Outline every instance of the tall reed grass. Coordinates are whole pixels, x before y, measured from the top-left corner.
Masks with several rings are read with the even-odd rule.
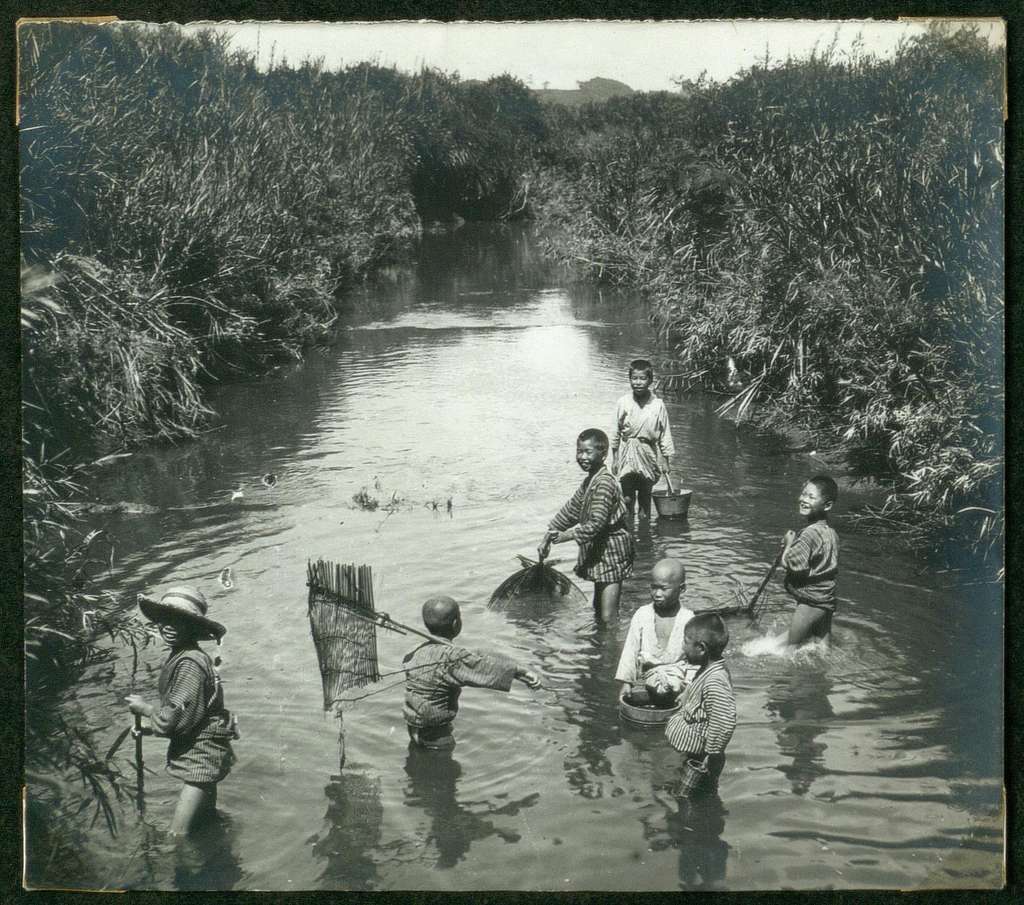
[[[892,58],[880,59],[859,50],[841,57],[832,47],[786,63],[762,62],[723,84],[704,79],[673,100],[631,107],[632,97],[575,116],[557,114],[570,136],[545,174],[544,217],[555,230],[552,250],[599,279],[628,281],[652,293],[655,323],[672,347],[680,379],[722,384],[728,359],[746,379],[722,409],[743,417],[755,409],[781,412],[843,447],[862,472],[890,481],[892,492],[877,521],[912,526],[955,551],[969,549],[999,570],[1003,532],[1003,60],[980,37],[963,28],[938,29],[903,44]]]
[[[19,28],[20,162],[21,166],[25,620],[28,762],[32,788],[29,811],[33,871],[52,877],[55,865],[72,863],[80,813],[89,809],[114,832],[121,787],[116,765],[99,756],[85,720],[75,713],[73,686],[85,670],[101,667],[115,643],[124,651],[146,640],[126,614],[132,609],[103,590],[115,541],[81,519],[81,494],[92,472],[135,442],[193,437],[209,415],[204,392],[209,380],[258,370],[328,337],[349,288],[400,255],[425,218],[504,217],[523,210],[520,180],[545,129],[539,106],[523,85],[506,76],[475,84],[429,69],[413,75],[364,64],[333,72],[314,62],[263,70],[212,32],[188,37],[175,27],[48,23]]]

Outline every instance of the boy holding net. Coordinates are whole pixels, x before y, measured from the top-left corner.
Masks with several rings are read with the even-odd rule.
[[[617,614],[622,581],[632,573],[634,558],[634,541],[626,521],[626,509],[619,483],[604,465],[610,444],[604,431],[592,428],[579,433],[576,446],[576,462],[587,476],[571,498],[553,518],[538,548],[539,560],[545,559],[553,543],[576,541],[580,547],[575,571],[577,575],[594,583],[593,607],[597,618],[606,622]]]
[[[483,655],[450,643],[462,630],[460,607],[451,597],[440,596],[427,599],[422,608],[423,621],[429,632],[440,640],[421,644],[402,659],[406,674],[404,715],[411,741],[422,747],[432,749],[451,749],[455,744],[452,729],[463,687],[478,687],[509,691],[513,680],[519,681],[531,688],[540,688],[540,680],[535,674],[502,655]]]
[[[832,509],[838,493],[837,483],[830,476],[818,475],[809,479],[802,489],[798,502],[799,513],[808,523],[798,532],[791,530],[784,535],[781,561],[786,571],[784,588],[796,602],[787,637],[788,645],[799,645],[811,639],[822,640],[830,637],[832,616],[836,608],[835,590],[838,571],[838,537],[828,521],[828,512]]]

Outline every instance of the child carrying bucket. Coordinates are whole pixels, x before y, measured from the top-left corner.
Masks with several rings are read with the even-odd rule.
[[[655,396],[651,389],[654,376],[652,363],[645,359],[636,359],[630,362],[628,373],[631,392],[620,397],[616,404],[615,429],[611,442],[612,461],[611,470],[620,481],[627,511],[632,515],[635,502],[642,516],[649,518],[651,510],[651,492],[662,473],[662,461],[667,475],[675,451],[666,407],[661,399]]]
[[[225,626],[207,617],[208,603],[199,590],[184,585],[168,589],[159,602],[140,595],[139,606],[145,618],[157,625],[160,635],[171,651],[159,675],[159,705],[150,704],[137,694],[126,698],[131,713],[148,717],[155,733],[169,739],[166,769],[168,774],[184,783],[170,828],[171,835],[186,835],[199,817],[213,815],[217,797],[217,783],[228,775],[235,759],[230,740],[238,737],[233,718],[225,707],[220,679],[210,658],[197,644],[202,640],[220,640],[226,632]]]

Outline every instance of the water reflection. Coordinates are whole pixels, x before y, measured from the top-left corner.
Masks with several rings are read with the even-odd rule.
[[[213,889],[232,890],[244,877],[240,859],[232,843],[236,834],[231,816],[218,811],[216,818],[209,821],[185,839],[176,843],[173,876],[173,888],[180,891]]]
[[[405,800],[406,805],[421,809],[430,819],[431,827],[427,842],[432,841],[437,850],[436,868],[450,869],[463,860],[474,841],[482,840],[495,835],[507,843],[516,843],[522,838],[519,833],[507,831],[471,810],[472,807],[484,806],[488,815],[516,816],[522,808],[532,807],[541,798],[538,792],[496,808],[487,803],[470,802],[468,807],[457,801],[457,788],[463,769],[451,751],[428,751],[410,743],[405,768],[409,780]]]
[[[668,833],[678,853],[678,871],[680,887],[686,889],[723,889],[730,846],[721,838],[724,832],[726,811],[719,796],[715,795],[678,799],[678,810],[671,809],[667,817]]]
[[[574,697],[578,710],[566,710],[566,720],[578,728],[578,747],[575,753],[566,758],[564,766],[569,787],[585,798],[600,798],[604,796],[604,784],[601,779],[612,777],[612,769],[606,753],[609,748],[619,742],[621,734],[618,713],[617,693],[618,685],[614,678],[621,648],[620,628],[616,623],[595,624],[590,637],[591,653],[573,684],[577,693]]]
[[[334,775],[324,791],[328,801],[323,830],[314,838],[313,855],[327,862],[317,878],[320,886],[333,889],[367,890],[378,888],[377,866],[372,855],[381,842],[381,829],[384,811],[381,797],[379,777],[351,771],[340,775]]]
[[[792,758],[792,763],[779,768],[789,781],[793,792],[798,795],[805,795],[815,780],[827,773],[824,763],[826,744],[817,740],[827,729],[827,722],[835,715],[828,697],[833,684],[823,669],[810,669],[804,666],[774,677],[768,689],[767,710],[782,719],[776,728],[779,749],[782,754]]]

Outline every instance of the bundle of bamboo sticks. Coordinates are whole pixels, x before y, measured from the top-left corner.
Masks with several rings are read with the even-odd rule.
[[[368,685],[380,679],[378,663],[372,572],[368,565],[337,564],[322,560],[308,563],[307,580],[309,589],[308,613],[322,681],[324,711],[330,711],[347,690]]]

